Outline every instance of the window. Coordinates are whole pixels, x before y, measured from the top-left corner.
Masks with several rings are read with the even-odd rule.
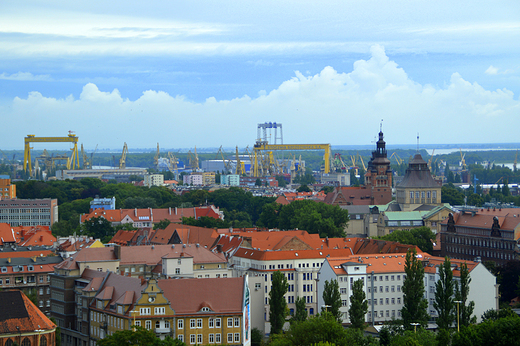
[[[221,326],[221,318],[216,318],[215,321],[215,326],[216,328],[220,328]]]
[[[233,318],[228,318],[227,321],[227,327],[233,327]]]
[[[347,306],[347,300],[342,300],[342,306]]]
[[[160,321],[156,321],[155,324],[155,328],[157,328],[155,329],[160,328]]]
[[[202,343],[203,345],[203,335],[201,334],[197,334],[197,344],[201,345]]]
[[[183,319],[179,319],[178,322],[178,329],[183,329],[184,327],[184,321]]]
[[[234,336],[234,341],[235,343],[239,343],[240,341],[240,333],[235,333]]]
[[[203,324],[202,319],[197,319],[197,328],[202,328]]]
[[[234,327],[240,327],[240,319],[239,317],[235,317],[234,320]]]
[[[340,291],[341,294],[346,294],[347,293],[346,288],[341,288]]]
[[[136,320],[134,325],[137,326],[141,326],[141,321],[137,320]]]
[[[180,334],[178,334],[177,337],[178,340],[182,342],[184,342],[184,335]]]
[[[176,275],[180,274],[180,268],[176,268],[175,270],[175,274],[178,274]]]
[[[190,329],[195,329],[196,327],[196,320],[194,319],[190,319]]]
[[[190,334],[190,344],[195,344],[196,342],[196,335],[194,334]]]
[[[145,328],[147,329],[151,329],[152,327],[152,321],[150,320],[146,320],[145,323]]]
[[[210,328],[214,328],[214,320],[213,318],[209,318],[208,321],[208,327]]]
[[[215,343],[216,343],[220,344],[221,342],[221,335],[222,334],[219,333],[215,334]]]
[[[227,336],[227,341],[228,343],[232,343],[233,341],[233,333],[228,333]]]
[[[164,315],[165,313],[165,307],[157,307],[155,308],[154,309],[154,314],[157,315]]]
[[[210,343],[214,343],[214,334],[212,333],[211,332],[208,336],[208,342]]]
[[[151,308],[140,308],[140,315],[150,315],[151,313]]]

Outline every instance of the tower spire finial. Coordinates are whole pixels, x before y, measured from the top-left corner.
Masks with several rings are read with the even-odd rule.
[[[417,133],[417,153],[419,153],[419,133]]]
[[[380,128],[380,132],[382,132],[382,127],[383,119],[381,119]]]

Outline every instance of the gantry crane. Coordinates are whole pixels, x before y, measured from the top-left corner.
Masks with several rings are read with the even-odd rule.
[[[327,174],[330,173],[331,163],[331,148],[330,144],[277,144],[271,145],[264,141],[257,141],[254,147],[254,163],[252,163],[254,166],[254,176],[258,176],[259,170],[259,160],[262,156],[262,153],[265,152],[281,150],[325,150],[324,159],[325,163],[323,172]]]
[[[67,137],[37,137],[32,134],[25,137],[24,155],[24,159],[23,168],[25,172],[29,171],[29,175],[32,175],[31,151],[32,147],[30,147],[30,143],[48,143],[50,142],[55,143],[59,143],[68,142],[73,143],[72,154],[69,161],[69,166],[73,169],[80,168],[79,159],[79,155],[77,145],[78,141],[78,137],[70,131]]]

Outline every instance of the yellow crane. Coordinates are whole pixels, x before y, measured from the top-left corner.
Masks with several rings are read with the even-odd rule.
[[[119,169],[126,169],[126,158],[128,151],[128,147],[126,142],[125,141],[123,148],[122,156],[121,157],[119,161]]]
[[[238,146],[236,146],[236,170],[235,174],[241,175],[245,175],[245,166],[243,162],[241,162],[238,149]]]
[[[467,168],[467,166],[465,160],[465,152],[463,156],[462,152],[460,147],[460,149],[461,161],[462,170],[466,170]]]
[[[393,152],[389,159],[390,161],[393,157],[395,159],[398,165],[400,165],[404,162],[403,161],[396,152]]]
[[[232,170],[229,160],[226,161],[225,156],[224,158],[223,146],[221,145],[215,157],[215,160],[218,159],[219,153],[220,155],[225,168],[226,174],[229,174]]]
[[[170,152],[168,152],[168,159],[169,157],[168,164],[168,169],[173,173],[176,180],[178,180],[178,159]]]
[[[428,161],[428,167],[430,170],[431,171],[432,160],[434,155],[435,149],[433,149],[432,153]]]
[[[70,131],[67,137],[37,137],[33,134],[27,135],[24,140],[25,143],[24,148],[24,159],[23,168],[25,172],[29,172],[32,176],[31,150],[33,148],[29,145],[32,143],[61,143],[68,142],[73,143],[72,154],[70,158],[69,165],[67,165],[73,169],[80,168],[79,159],[79,155],[77,145],[78,141],[78,137]]]
[[[283,150],[287,151],[288,150],[294,151],[295,150],[325,150],[324,159],[325,162],[324,167],[324,173],[330,173],[331,165],[331,148],[330,144],[267,144],[267,141],[257,141],[253,148],[255,153],[254,158],[254,176],[258,176],[259,170],[258,162],[261,155],[264,152]]]

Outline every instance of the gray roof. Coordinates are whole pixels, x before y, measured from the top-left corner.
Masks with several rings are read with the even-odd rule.
[[[440,188],[439,184],[432,178],[431,174],[426,162],[420,154],[416,154],[413,159],[409,162],[409,166],[407,170],[404,177],[397,187],[398,188]]]

